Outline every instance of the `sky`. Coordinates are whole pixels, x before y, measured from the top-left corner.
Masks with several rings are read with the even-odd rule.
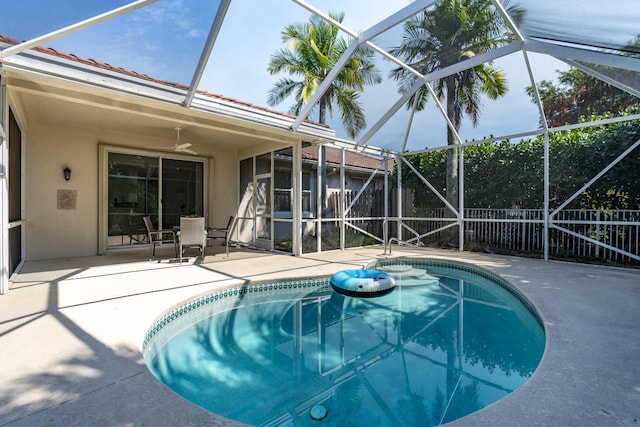
[[[160,0],[152,5],[47,43],[49,47],[149,75],[162,80],[189,84],[219,3],[211,0]],[[232,0],[200,84],[200,89],[266,107],[268,92],[282,75],[270,76],[266,70],[270,57],[282,47],[281,32],[287,24],[308,21],[312,12],[289,0]],[[126,4],[126,0],[56,0],[56,7],[43,8],[41,0],[0,0],[0,33],[21,39],[33,38]],[[461,135],[464,139],[478,139],[492,135],[504,135],[537,129],[539,121],[538,111],[523,90],[530,84],[522,53],[496,61],[495,65],[504,69],[510,85],[508,95],[499,101],[485,100],[479,128],[474,128],[468,123],[463,123]],[[307,0],[321,12],[341,11],[345,13],[344,25],[356,32],[361,32],[376,24],[391,14],[409,5],[411,0]],[[414,116],[408,139],[411,150],[445,145],[446,124],[432,102],[428,109]],[[381,86],[367,87],[361,98],[369,127],[377,122],[399,97],[395,82],[387,79],[390,63],[379,56],[376,61],[385,80]],[[406,137],[410,114],[403,108],[370,141],[372,145],[398,149]],[[567,69],[562,62],[539,55],[531,55],[536,81],[555,79],[557,69]],[[393,29],[374,40],[384,50],[398,45],[401,30]],[[339,122],[340,112],[335,108],[330,122],[339,137],[347,137]],[[288,112],[293,100],[269,108]]]

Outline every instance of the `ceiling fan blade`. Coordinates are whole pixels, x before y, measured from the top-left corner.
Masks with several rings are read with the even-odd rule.
[[[171,150],[178,153],[186,153],[194,155],[197,155],[198,153],[188,148],[192,146],[192,143],[186,142],[180,142],[180,130],[183,130],[179,127],[176,127],[177,136],[176,141],[173,146],[155,147],[148,147],[151,149],[165,150],[169,151]]]

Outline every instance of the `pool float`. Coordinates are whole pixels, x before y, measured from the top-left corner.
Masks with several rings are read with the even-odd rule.
[[[372,297],[381,296],[390,293],[395,288],[395,281],[393,277],[387,273],[375,270],[357,269],[359,270],[344,270],[336,272],[331,276],[330,283],[333,289],[337,292],[341,294],[353,297]]]

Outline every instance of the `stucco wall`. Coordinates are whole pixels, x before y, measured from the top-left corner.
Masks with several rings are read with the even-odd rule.
[[[45,125],[33,125],[26,134],[25,148],[26,174],[24,179],[25,193],[25,211],[26,219],[25,236],[26,260],[54,258],[97,254],[98,204],[97,143],[95,134],[84,130],[59,128]],[[77,204],[75,209],[57,209],[58,190],[75,190],[77,194]],[[63,176],[63,168],[68,165],[72,171],[71,179],[66,182]]]
[[[99,253],[98,241],[99,225],[99,143],[139,148],[143,145],[148,146],[159,145],[157,141],[146,140],[138,135],[110,133],[96,129],[67,128],[48,124],[33,123],[25,133],[25,166],[26,175],[24,179],[26,224],[25,229],[25,260],[32,260],[95,255]],[[207,153],[201,150],[199,154],[209,158],[209,224],[216,226],[226,225],[229,215],[235,214],[237,203],[237,156],[235,151],[223,150]],[[58,209],[58,190],[71,190],[76,192],[77,196],[75,209]],[[72,171],[70,181],[64,181],[63,168],[68,165]]]
[[[237,210],[238,202],[238,159],[235,151],[223,150],[217,150],[212,155],[212,159],[210,162],[210,174],[209,221],[209,226],[221,227],[226,226],[230,215],[235,215]]]

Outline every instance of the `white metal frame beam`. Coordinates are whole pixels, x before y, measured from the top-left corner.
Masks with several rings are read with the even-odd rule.
[[[564,46],[538,40],[533,40],[529,39],[524,42],[524,47],[527,51],[550,55],[561,60],[568,59],[588,62],[605,66],[630,70],[640,72],[640,60],[636,57],[611,54],[612,53],[584,49],[571,46]]]
[[[588,188],[597,181],[611,169],[639,146],[640,146],[640,140],[637,140],[634,144],[629,147],[615,159],[610,163],[591,179],[586,183],[563,203],[558,207],[551,213],[550,217],[551,221],[558,213],[579,196]]]
[[[0,60],[48,42],[69,34],[73,33],[130,12],[158,1],[159,0],[139,0],[134,2],[79,22],[41,36],[16,45],[6,49],[0,52]]]
[[[402,95],[387,111],[362,137],[357,144],[360,145],[365,145],[400,108],[405,105],[409,98],[414,94],[425,84],[474,67],[486,62],[514,53],[522,48],[522,43],[518,42],[513,43],[480,55],[468,59],[451,66],[436,71],[420,77],[407,92]],[[439,110],[443,111],[441,105]]]
[[[3,131],[0,140],[0,294],[4,294],[9,291],[10,281],[9,272],[10,268],[9,264],[10,260],[9,253],[9,220],[8,191],[9,187],[8,180],[8,158],[9,160],[8,147],[9,140],[8,133],[8,118],[9,120],[7,97],[6,77],[0,72],[0,127]]]
[[[629,86],[620,81],[614,79],[608,76],[598,72],[592,68],[588,67],[581,63],[576,61],[567,59],[563,59],[564,62],[573,67],[581,70],[586,73],[591,75],[619,89],[629,93],[637,97],[640,97],[640,90]]]
[[[308,116],[335,79],[343,67],[358,47],[364,43],[383,55],[388,59],[409,68],[396,58],[386,52],[375,45],[370,40],[381,33],[389,29],[435,3],[438,0],[418,0],[414,2],[365,31],[360,35],[330,17],[305,1],[301,0],[292,0],[292,1],[335,26],[355,39],[352,42],[323,81],[315,93],[307,103],[291,127],[295,131]]]
[[[183,104],[187,107],[190,107],[209,59],[211,53],[229,7],[231,0],[222,0],[219,5],[206,41],[197,65]]]
[[[457,209],[449,203],[445,197],[441,195],[439,191],[433,187],[433,185],[403,156],[402,159],[405,164],[418,176],[438,198],[458,217],[459,213]]]

